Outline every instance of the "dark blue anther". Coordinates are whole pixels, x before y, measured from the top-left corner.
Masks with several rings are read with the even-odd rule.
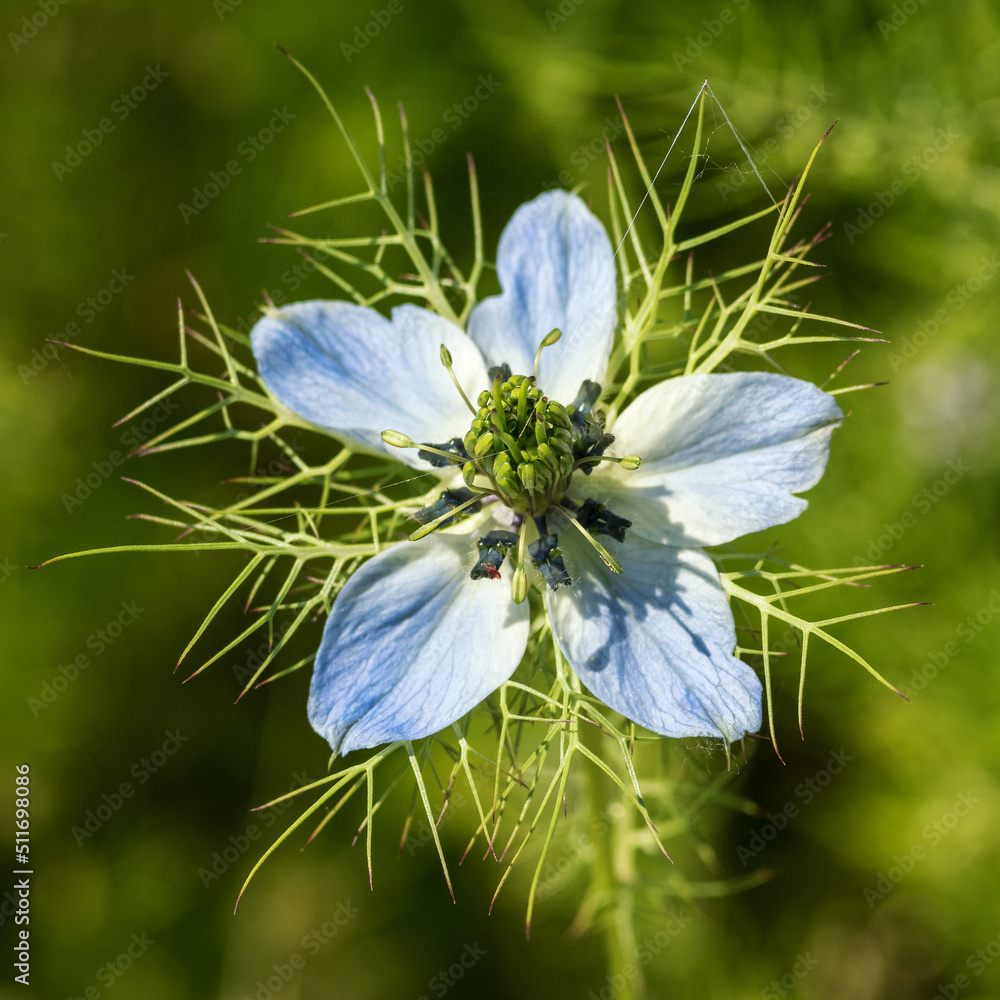
[[[626,530],[632,526],[631,521],[612,512],[604,505],[593,499],[587,499],[579,510],[577,519],[581,526],[592,534],[610,536],[623,543],[626,535]]]
[[[512,371],[509,364],[505,362],[500,365],[488,368],[488,376],[491,384],[499,379],[502,383],[511,379]]]
[[[593,421],[573,443],[574,458],[578,462],[582,462],[580,469],[585,475],[589,475],[597,464],[597,457],[602,456],[606,450],[614,442],[614,436],[604,432],[603,425]],[[587,458],[595,458],[594,462],[586,462]]]
[[[546,534],[528,546],[529,554],[533,563],[546,581],[551,589],[556,590],[559,586],[571,584],[571,580],[566,570],[561,551],[558,547],[558,537],[553,534]]]
[[[479,555],[477,564],[472,568],[470,575],[472,579],[481,579],[485,578],[500,579],[500,567],[511,548],[518,543],[518,535],[512,532],[501,530],[494,530],[478,540]]]
[[[456,437],[445,443],[441,444],[430,442],[425,442],[428,446],[454,454],[464,462],[469,460],[469,456],[461,439]],[[418,450],[417,457],[436,467],[442,467],[455,465],[443,456],[435,453],[422,450]]]
[[[589,380],[584,380],[572,405],[573,411],[570,416],[571,421],[582,429],[586,423],[586,419],[591,413],[601,393],[601,387],[599,383]]]
[[[426,524],[444,515],[467,501],[471,500],[476,494],[469,489],[462,488],[450,490],[445,490],[434,503],[413,513],[413,518],[422,524]],[[477,503],[465,508],[459,516],[464,516],[477,512],[480,505]],[[442,522],[441,527],[454,522],[454,518],[449,518]]]

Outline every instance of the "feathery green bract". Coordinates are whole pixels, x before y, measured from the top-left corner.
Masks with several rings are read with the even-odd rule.
[[[450,804],[461,798],[472,829],[467,848],[500,864],[498,892],[516,866],[528,866],[528,924],[537,902],[573,883],[575,871],[589,864],[592,875],[575,927],[614,922],[619,964],[635,954],[630,920],[673,897],[687,899],[733,891],[766,877],[766,872],[731,881],[700,832],[699,818],[710,805],[752,813],[755,807],[727,791],[733,768],[714,778],[692,778],[684,763],[690,747],[640,733],[586,693],[555,648],[548,626],[537,615],[525,660],[512,680],[448,733],[412,744],[390,745],[288,796],[318,795],[252,870],[306,821],[314,821],[313,837],[365,790],[367,803],[359,810],[371,872],[374,817],[396,785],[413,786],[413,801],[435,844],[450,888],[448,861],[437,830]],[[199,386],[214,398],[142,446],[143,455],[234,440],[246,443],[251,471],[263,444],[278,450],[290,470],[286,475],[244,478],[253,493],[218,509],[176,499],[147,485],[141,487],[167,509],[146,519],[179,532],[177,541],[101,549],[75,555],[117,551],[242,550],[248,559],[180,655],[189,658],[222,608],[237,599],[256,606],[245,629],[218,651],[200,653],[195,675],[258,631],[269,634],[270,651],[243,691],[311,663],[286,663],[281,652],[304,623],[326,616],[346,579],[364,559],[405,538],[408,511],[439,485],[438,476],[358,453],[289,412],[271,396],[255,372],[248,337],[219,322],[192,277],[199,307],[179,312],[179,359],[173,363],[117,356],[68,344],[87,354],[165,371],[172,381],[122,419],[131,419],[166,397]],[[666,376],[728,368],[743,355],[777,366],[775,351],[795,345],[873,339],[854,333],[868,328],[798,309],[792,295],[815,280],[808,257],[823,235],[792,242],[808,168],[782,201],[698,237],[678,241],[676,234],[705,153],[705,107],[715,97],[704,87],[670,150],[685,136],[688,164],[672,205],[663,202],[623,111],[640,197],[609,147],[609,219],[619,273],[622,319],[604,405],[618,413],[639,390]],[[380,161],[373,171],[317,81],[299,66],[323,99],[362,177],[362,192],[295,212],[296,218],[370,202],[385,215],[382,236],[311,237],[282,228],[273,242],[296,247],[335,285],[334,294],[371,307],[412,300],[463,326],[477,300],[485,265],[476,172],[469,160],[471,246],[453,256],[441,242],[433,185],[426,171],[418,184],[402,111],[401,132],[406,167],[403,197],[395,198],[388,182],[383,121],[371,94]],[[810,622],[791,610],[795,598],[898,571],[899,566],[813,571],[766,556],[719,555],[724,585],[752,640],[736,652],[763,670],[770,729],[774,737],[771,636],[776,622],[800,639],[800,716],[807,658],[817,639],[831,645],[888,685],[869,663],[828,629],[875,611]],[[745,263],[718,274],[699,274],[696,252],[707,242],[725,239],[771,214],[776,218],[770,242]],[[694,882],[662,861],[673,843],[692,847],[715,880]],[[324,436],[330,458],[316,466],[303,461],[290,436],[307,430]],[[401,278],[386,268],[388,252],[404,254],[410,274]],[[578,850],[565,848],[580,828],[587,832]],[[834,328],[823,335],[810,333],[806,320]],[[654,253],[639,229],[658,231]]]

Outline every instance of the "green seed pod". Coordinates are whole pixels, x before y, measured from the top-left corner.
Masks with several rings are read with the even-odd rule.
[[[522,567],[518,566],[514,573],[512,581],[512,599],[517,604],[521,604],[525,600],[527,593],[527,583],[525,571]]]
[[[559,461],[557,456],[552,449],[547,443],[541,443],[537,450],[538,459],[549,469],[553,472],[559,472]]]
[[[488,431],[478,438],[474,443],[472,453],[477,458],[481,458],[493,452],[495,448],[495,439],[493,433]]]
[[[543,464],[533,464],[535,480],[535,492],[539,494],[543,494],[547,492],[553,484],[556,478],[552,471]]]
[[[497,475],[512,473],[513,468],[510,456],[507,452],[503,451],[493,456],[493,467]]]
[[[518,471],[519,477],[526,490],[532,493],[536,492],[536,485],[535,468],[533,464],[529,462],[519,466]]]
[[[512,500],[516,502],[522,498],[524,493],[520,483],[512,471],[510,474],[495,477],[498,487]]]

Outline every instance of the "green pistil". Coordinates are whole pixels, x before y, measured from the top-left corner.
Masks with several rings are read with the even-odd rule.
[[[479,477],[489,480],[489,486],[481,485],[496,492],[501,501],[519,513],[537,515],[555,505],[563,496],[576,462],[574,439],[579,433],[565,407],[544,397],[532,377],[506,374],[503,370],[495,370],[491,388],[480,393],[477,399],[478,409],[463,443],[471,461],[463,466],[463,477],[470,486]]]
[[[423,524],[409,536],[413,541],[480,509],[480,504],[499,501],[515,512],[518,531],[501,539],[496,532],[486,535],[474,578],[497,578],[503,560],[517,535],[517,557],[512,582],[512,598],[520,604],[527,594],[526,565],[534,564],[553,588],[569,583],[556,537],[547,531],[545,513],[559,507],[612,571],[622,572],[616,558],[594,537],[596,533],[622,540],[630,522],[609,512],[591,499],[582,509],[566,496],[575,471],[588,475],[600,461],[618,462],[625,469],[638,469],[640,458],[630,455],[620,459],[602,454],[615,438],[605,431],[603,411],[595,408],[602,388],[596,382],[584,381],[572,405],[566,406],[544,396],[536,384],[536,376],[513,375],[506,364],[489,369],[492,385],[478,394],[474,406],[462,390],[462,397],[473,412],[472,426],[462,439],[455,438],[443,444],[416,443],[405,433],[387,428],[381,438],[392,447],[417,448],[421,458],[439,467],[460,465],[465,488],[445,490],[435,503],[414,514]],[[528,547],[522,518],[534,517],[540,539]],[[457,384],[450,353],[442,346],[441,361]],[[535,360],[536,373],[541,349],[559,340],[557,329],[544,339]]]
[[[470,460],[463,465],[463,478],[468,485],[494,491],[502,502],[520,514],[541,515],[561,501],[576,468],[589,472],[613,438],[604,432],[603,413],[593,408],[601,387],[592,381],[585,383],[575,404],[568,407],[543,395],[536,385],[534,376],[512,375],[504,368],[495,368],[491,387],[480,392],[472,425],[462,442]],[[547,340],[555,341],[558,337],[553,334]]]

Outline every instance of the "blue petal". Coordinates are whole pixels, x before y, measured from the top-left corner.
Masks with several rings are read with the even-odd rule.
[[[571,403],[584,379],[603,381],[616,322],[616,287],[612,247],[603,226],[576,195],[559,190],[548,192],[518,208],[498,242],[497,269],[503,294],[483,300],[471,313],[468,332],[493,364],[509,363],[514,374],[531,374],[538,344],[555,328],[562,330],[562,340],[542,352],[538,383],[552,398]]]
[[[546,603],[556,642],[572,667],[588,688],[614,710],[653,731],[670,737],[709,736],[734,741],[761,727],[761,685],[755,673],[732,654],[736,641],[733,618],[714,565],[702,550],[668,547],[634,538],[625,546],[605,537],[600,540],[618,556],[624,573],[614,574],[602,563],[591,546],[560,518],[560,541],[573,585],[546,593]]]
[[[572,485],[608,505],[615,513],[633,520],[633,532],[654,541],[683,546],[715,545],[794,519],[808,504],[794,494],[818,483],[827,463],[831,434],[844,417],[833,397],[807,382],[773,373],[730,373],[683,376],[665,381],[642,393],[622,414],[613,427],[615,455],[636,454],[643,460],[639,470],[628,472],[607,462],[586,481],[577,476]]]
[[[416,542],[399,543],[367,562],[351,577],[335,601],[316,660],[308,707],[310,723],[340,754],[396,740],[411,740],[433,734],[463,716],[510,677],[525,651],[529,625],[528,604],[514,605],[508,580],[471,580],[468,574],[477,557],[473,536],[436,534]]]
[[[383,429],[399,430],[420,443],[441,443],[466,433],[472,417],[440,361],[440,344],[450,349],[457,377],[471,398],[488,385],[487,372],[478,349],[458,327],[432,312],[410,304],[393,309],[391,322],[372,309],[346,302],[317,300],[296,303],[259,320],[250,336],[263,383],[285,406],[310,422],[363,445],[368,450],[384,451],[418,468],[428,468],[413,452],[391,448],[380,439]]]

